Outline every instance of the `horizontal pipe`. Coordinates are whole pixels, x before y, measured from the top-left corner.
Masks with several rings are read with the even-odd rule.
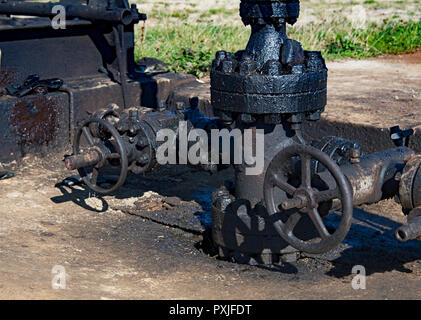
[[[74,170],[83,168],[96,165],[96,164],[100,163],[102,158],[100,154],[101,153],[96,150],[91,150],[87,152],[82,154],[67,157],[65,160],[65,165],[67,169],[71,171]]]
[[[395,235],[398,240],[402,242],[407,242],[405,241],[413,240],[419,238],[421,238],[421,217],[416,217],[418,218],[411,219],[408,224],[404,225],[397,229]]]
[[[399,181],[396,180],[396,175],[403,170],[406,163],[413,155],[414,151],[405,147],[397,148],[367,155],[361,158],[358,163],[341,166],[342,171],[348,179],[353,189],[353,202],[354,206],[376,203],[382,200],[395,196],[399,191]],[[336,188],[336,183],[332,175],[329,172],[325,171],[319,174],[322,179],[328,184],[331,189]]]
[[[4,3],[0,3],[0,14],[29,16],[48,17],[54,17],[58,14],[53,12],[53,8],[58,5],[62,5],[65,9],[66,17],[70,19],[74,18],[78,18],[93,21],[106,21],[120,23],[127,25],[133,22],[134,18],[130,9],[125,9],[119,8],[108,10],[104,7],[103,8],[86,5],[64,5],[60,3],[40,3],[9,1]]]

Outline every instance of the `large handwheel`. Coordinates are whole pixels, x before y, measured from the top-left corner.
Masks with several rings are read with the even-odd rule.
[[[66,166],[70,169],[77,169],[80,175],[87,186],[94,191],[101,194],[109,194],[114,192],[120,188],[124,183],[126,179],[128,171],[128,161],[127,152],[122,139],[116,128],[109,122],[103,119],[94,117],[84,121],[79,128],[74,138],[73,149],[73,156],[66,158]],[[109,188],[103,188],[98,185],[99,177],[99,169],[115,162],[119,162],[120,168],[119,176],[116,183]],[[82,153],[80,149],[82,135],[89,144],[89,148]],[[93,134],[91,128],[94,127],[101,127],[101,134],[97,133]]]
[[[264,195],[268,213],[272,215],[281,215],[274,223],[274,227],[283,239],[293,247],[303,252],[318,254],[327,252],[338,246],[345,238],[351,225],[353,210],[353,192],[350,183],[339,167],[328,155],[317,149],[309,146],[296,144],[288,147],[280,151],[270,164],[265,177],[264,188]],[[319,211],[319,205],[335,199],[340,199],[342,208],[342,215],[338,228],[331,234],[328,230]],[[331,189],[320,191],[315,187],[313,183],[317,176],[312,169],[312,159],[319,161],[333,177],[337,185]],[[317,231],[320,241],[316,239],[304,240],[297,237],[294,233],[294,229],[304,215],[308,215]],[[289,181],[289,174],[285,168],[287,163],[292,160],[298,160],[298,156],[300,160],[298,173],[300,180],[299,186],[293,186]],[[275,196],[275,189],[285,192],[288,198],[281,203],[277,203]]]

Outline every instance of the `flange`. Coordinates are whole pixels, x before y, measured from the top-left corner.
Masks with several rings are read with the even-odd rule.
[[[404,211],[409,212],[413,209],[421,206],[421,154],[415,154],[406,164],[401,176],[399,186],[399,198]]]

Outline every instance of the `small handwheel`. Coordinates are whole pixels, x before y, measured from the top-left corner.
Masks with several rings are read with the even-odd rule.
[[[128,161],[127,152],[122,139],[116,128],[110,123],[103,119],[93,117],[82,122],[74,138],[73,151],[74,154],[73,159],[83,159],[88,165],[77,168],[80,175],[87,186],[94,191],[101,194],[109,194],[114,192],[120,188],[124,183],[126,179],[128,171]],[[115,162],[119,162],[120,167],[120,173],[116,183],[110,188],[103,188],[98,185],[99,169],[110,164],[114,164]],[[103,134],[93,134],[90,128],[92,123],[101,128],[101,133],[108,132],[111,136],[106,136]],[[84,136],[89,145],[88,150],[82,153],[80,149],[80,144],[82,135]],[[88,172],[87,167],[92,168],[92,172]]]
[[[279,219],[274,222],[274,227],[283,239],[293,247],[303,252],[317,254],[328,252],[338,246],[345,238],[351,225],[353,210],[353,192],[350,183],[339,167],[328,155],[317,149],[309,146],[296,144],[288,147],[280,151],[271,162],[266,173],[264,185],[264,195],[268,213],[272,215],[279,215]],[[342,208],[342,215],[338,228],[331,234],[328,230],[319,211],[319,204],[329,202],[339,198]],[[336,188],[320,191],[316,188],[313,182],[321,179],[312,169],[312,159],[319,161],[333,177],[336,184]],[[294,235],[294,229],[304,215],[308,215],[315,227],[320,238],[319,242],[315,239],[303,240]],[[293,186],[289,181],[290,172],[286,172],[285,167],[292,160],[296,159],[300,158],[299,166],[301,173],[297,175],[300,181]],[[285,192],[288,198],[279,204],[275,199],[275,189]]]

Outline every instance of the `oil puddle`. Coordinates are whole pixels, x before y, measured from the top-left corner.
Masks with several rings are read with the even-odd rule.
[[[201,188],[197,190],[192,194],[193,199],[202,207],[202,211],[195,212],[195,215],[200,222],[204,229],[210,229],[212,224],[212,215],[211,211],[212,203],[212,194],[217,188]]]

